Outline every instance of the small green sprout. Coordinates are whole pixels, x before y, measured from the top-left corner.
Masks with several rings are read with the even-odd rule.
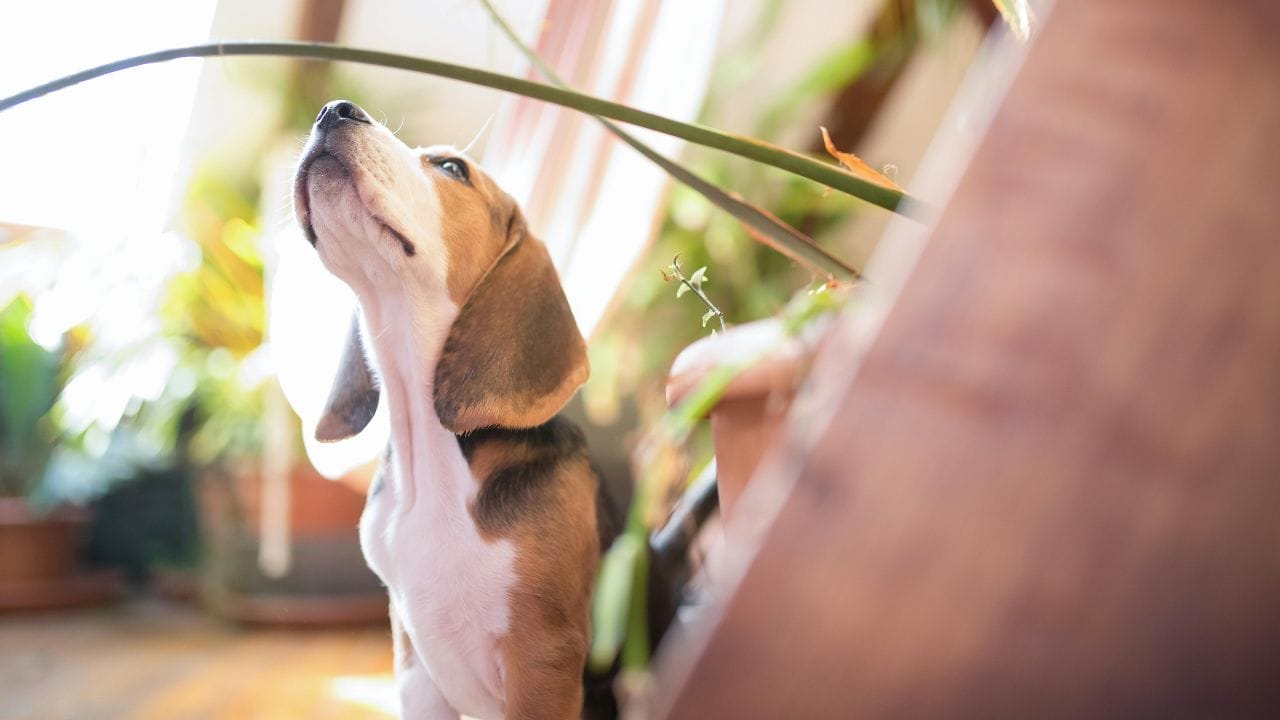
[[[662,271],[662,276],[665,281],[675,280],[680,282],[675,295],[677,299],[689,292],[693,292],[704,304],[709,309],[701,316],[701,325],[704,329],[713,318],[718,320],[721,334],[726,331],[725,314],[711,301],[702,289],[702,285],[710,280],[706,276],[707,267],[703,266],[697,269],[688,278],[684,275],[679,263],[680,257],[677,253],[668,269]],[[716,334],[714,327],[711,334]]]

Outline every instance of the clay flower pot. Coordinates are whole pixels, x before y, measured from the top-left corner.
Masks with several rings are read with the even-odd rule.
[[[219,615],[245,623],[300,626],[342,625],[386,621],[387,601],[385,590],[365,562],[359,546],[357,527],[366,498],[346,483],[326,480],[305,463],[296,464],[287,476],[289,498],[287,516],[290,560],[281,575],[265,573],[260,563],[263,539],[260,535],[264,511],[262,475],[253,463],[243,463],[231,473],[230,484],[205,477],[202,507],[212,553],[208,597]]]
[[[709,414],[717,465],[717,479],[721,512],[727,520],[731,518],[738,501],[782,424],[812,355],[812,347],[800,339],[786,336],[778,320],[769,319],[730,328],[726,333],[701,339],[687,347],[675,360],[667,382],[667,401],[673,408],[714,369],[725,366],[745,367],[729,384]]]
[[[39,514],[33,511],[25,500],[18,498],[0,498],[0,610],[39,609],[75,606],[103,601],[117,596],[121,588],[119,574],[111,571],[87,571],[79,564],[79,549],[89,522],[89,513],[77,508],[62,507],[48,514]]]

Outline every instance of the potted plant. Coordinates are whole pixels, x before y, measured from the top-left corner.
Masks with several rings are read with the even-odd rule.
[[[47,481],[54,452],[58,448],[57,435],[48,418],[63,386],[67,359],[71,352],[64,338],[60,349],[48,350],[33,340],[29,332],[33,304],[21,294],[0,311],[0,609],[24,609],[69,606],[109,598],[119,590],[114,573],[87,571],[80,562],[80,552],[90,514],[84,509],[63,503]]]

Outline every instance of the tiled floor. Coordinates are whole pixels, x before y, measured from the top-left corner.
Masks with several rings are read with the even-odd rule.
[[[41,614],[0,615],[0,720],[71,719],[199,719],[380,718],[395,717],[389,632],[386,626],[325,630],[252,629],[229,625],[184,605],[149,599],[126,602],[112,607]]]

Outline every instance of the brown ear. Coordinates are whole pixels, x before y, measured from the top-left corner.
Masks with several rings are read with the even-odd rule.
[[[504,252],[472,292],[452,325],[435,372],[435,406],[442,424],[457,434],[492,426],[528,429],[550,420],[588,378],[588,363],[585,346],[545,246],[526,232],[522,217],[514,216]]]
[[[368,365],[361,339],[358,317],[353,315],[346,345],[322,415],[315,431],[315,438],[322,442],[333,442],[349,438],[357,434],[367,426],[378,406],[380,391]]]

